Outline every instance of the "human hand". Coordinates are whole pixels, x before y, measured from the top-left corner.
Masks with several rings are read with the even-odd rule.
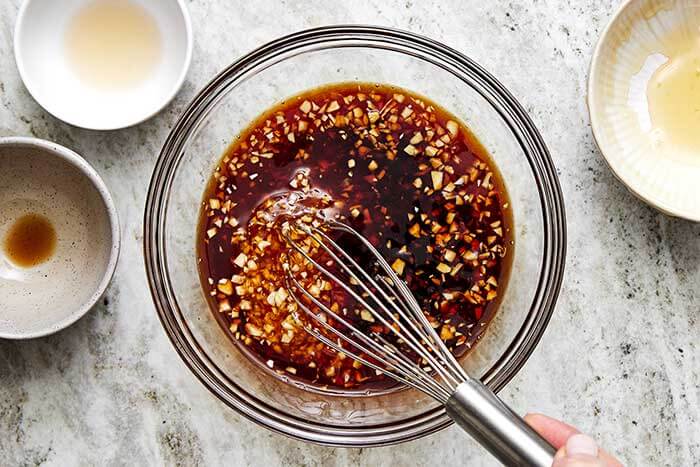
[[[557,420],[540,414],[529,414],[524,417],[528,424],[558,450],[552,467],[622,467],[622,463],[603,450],[598,448],[597,443],[590,437],[579,432],[576,428]]]

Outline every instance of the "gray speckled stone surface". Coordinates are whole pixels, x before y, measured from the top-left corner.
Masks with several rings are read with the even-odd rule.
[[[103,302],[73,327],[52,337],[26,342],[0,342],[0,465],[180,464],[185,465],[495,465],[485,452],[456,428],[398,447],[357,450],[332,449],[302,444],[262,429],[225,408],[196,381],[173,351],[154,312],[144,275],[142,252],[142,213],[147,185],[159,147],[185,103],[219,70],[244,53],[275,37],[308,27],[338,23],[370,23],[407,29],[435,38],[471,56],[500,78],[525,106],[544,135],[559,171],[567,205],[569,234],[567,272],[556,314],[535,354],[501,395],[520,411],[541,411],[567,420],[593,435],[631,465],[698,465],[700,453],[700,226],[661,215],[631,196],[607,168],[592,139],[584,99],[588,63],[597,37],[618,1],[560,0],[525,2],[444,0],[437,2],[374,0],[335,2],[188,0],[195,31],[194,59],[186,84],[174,102],[155,118],[134,128],[102,134],[69,127],[49,116],[31,99],[18,77],[11,48],[13,28],[19,0],[0,2],[0,135],[31,135],[56,141],[81,153],[102,174],[114,195],[122,222],[123,248],[117,274]]]

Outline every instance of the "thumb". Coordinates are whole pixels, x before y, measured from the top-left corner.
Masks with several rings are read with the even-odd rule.
[[[557,453],[553,467],[606,467],[607,464],[599,457],[599,449],[594,439],[586,435],[582,434],[575,434],[568,439],[565,446],[560,449]]]

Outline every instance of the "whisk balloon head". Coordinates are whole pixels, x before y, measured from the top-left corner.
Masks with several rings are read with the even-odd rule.
[[[298,316],[298,320],[303,323],[305,330],[327,346],[400,382],[415,388],[445,404],[458,385],[469,378],[440,338],[408,287],[371,243],[350,226],[334,220],[312,223],[291,220],[285,223],[282,233],[291,248],[285,258],[286,284],[289,293],[305,316]],[[334,301],[333,296],[342,298],[341,303]]]

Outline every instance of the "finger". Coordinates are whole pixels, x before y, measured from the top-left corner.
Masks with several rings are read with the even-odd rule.
[[[566,441],[566,449],[567,457],[586,456],[597,458],[599,454],[599,449],[595,440],[587,435],[578,433],[572,436]]]
[[[567,458],[591,457],[600,459],[600,465],[610,467],[622,467],[622,464],[603,450],[599,448],[595,440],[589,436],[584,434],[575,434],[568,439],[565,448]]]
[[[564,448],[560,449],[552,467],[606,467],[606,463],[598,457],[599,453],[599,449],[595,440],[589,436],[580,433],[573,435],[567,440]]]
[[[566,457],[566,450],[565,446],[564,446],[557,450],[557,451],[554,458],[555,461],[559,459],[562,459]]]
[[[528,414],[523,418],[529,425],[558,450],[555,459],[562,458],[566,453],[565,445],[567,440],[572,436],[580,432],[577,429],[565,423],[542,414],[534,413]],[[609,454],[605,450],[600,450],[599,457],[606,462],[608,467],[623,467],[622,463]]]
[[[553,446],[558,449],[564,446],[569,438],[575,434],[580,433],[577,429],[563,422],[541,414],[534,413],[532,414],[527,414],[524,418],[527,423]]]
[[[562,459],[556,459],[552,465],[552,467],[607,467],[606,463],[602,458],[585,455],[578,455],[576,456],[572,456],[566,457]]]

